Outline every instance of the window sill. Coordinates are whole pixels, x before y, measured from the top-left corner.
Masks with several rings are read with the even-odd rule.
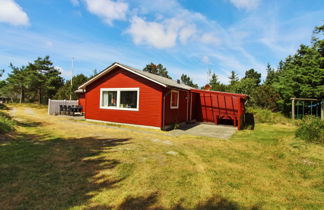
[[[105,109],[114,110],[129,111],[139,111],[139,109],[137,108],[125,108],[111,107],[100,107],[100,109]]]

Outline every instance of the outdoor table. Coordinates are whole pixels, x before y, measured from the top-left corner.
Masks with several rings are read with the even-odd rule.
[[[75,112],[80,112],[81,114],[82,110],[82,106],[73,106],[70,108],[70,112],[71,110],[73,117],[74,115]]]

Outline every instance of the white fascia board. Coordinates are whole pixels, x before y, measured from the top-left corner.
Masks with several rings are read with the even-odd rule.
[[[108,73],[112,70],[117,66],[132,73],[144,78],[160,85],[164,87],[168,87],[166,85],[159,82],[155,80],[138,73],[117,63],[114,64],[96,76],[80,86],[79,89],[85,89],[85,87],[94,81],[98,79]]]

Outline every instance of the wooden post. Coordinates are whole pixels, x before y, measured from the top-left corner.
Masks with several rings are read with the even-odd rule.
[[[295,117],[295,100],[296,99],[292,98],[292,118],[294,121]]]
[[[51,99],[48,99],[48,115],[50,115],[51,103]]]
[[[321,120],[324,120],[324,100],[323,98],[321,105]]]

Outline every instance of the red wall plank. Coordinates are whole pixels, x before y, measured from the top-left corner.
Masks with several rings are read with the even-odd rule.
[[[106,75],[95,81],[88,86],[86,92],[86,113],[85,115],[86,119],[90,119],[123,123],[135,124],[159,127],[162,127],[162,92],[164,88],[161,86],[132,73],[119,68],[117,68]],[[139,111],[114,110],[104,109],[100,109],[100,88],[139,88]]]
[[[82,107],[82,112],[86,113],[84,112],[86,112],[86,108],[85,95],[84,93],[79,93],[79,100],[78,98],[79,102],[79,105],[83,106]]]

